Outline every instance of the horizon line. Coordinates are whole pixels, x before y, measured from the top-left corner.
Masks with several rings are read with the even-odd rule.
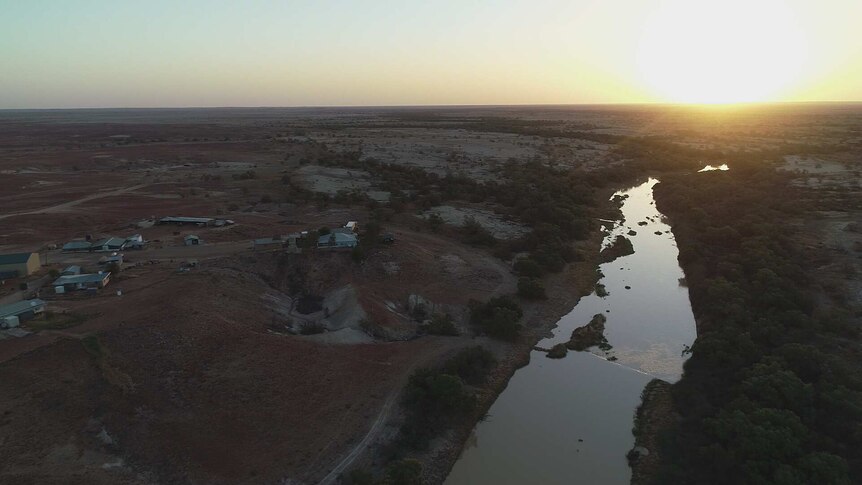
[[[91,107],[86,106],[70,107],[22,108],[0,108],[0,112],[17,111],[63,111],[88,110],[92,111],[101,110],[191,110],[222,109],[226,110],[237,109],[412,109],[425,108],[495,108],[588,107],[617,106],[683,107],[690,108],[717,108],[750,107],[776,105],[845,105],[862,104],[862,100],[829,100],[825,101],[760,101],[728,103],[696,103],[674,102],[602,102],[580,103],[527,103],[505,104],[433,104],[349,105],[252,105],[188,106],[113,106]]]

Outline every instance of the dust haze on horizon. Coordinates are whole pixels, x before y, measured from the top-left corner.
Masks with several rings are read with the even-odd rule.
[[[856,24],[862,16],[862,2],[851,0],[740,0],[716,1],[576,0],[441,2],[268,1],[110,2],[104,0],[23,2],[0,0],[0,62],[0,108],[291,106],[498,105],[517,104],[806,102],[811,101],[862,101],[862,40]]]

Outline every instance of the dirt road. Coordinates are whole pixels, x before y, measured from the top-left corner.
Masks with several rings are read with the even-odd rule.
[[[150,184],[140,184],[137,185],[109,191],[100,192],[77,199],[52,206],[34,210],[0,215],[0,220],[10,217],[16,216],[27,215],[63,212],[75,206],[85,202],[101,198],[122,195],[145,187]]]

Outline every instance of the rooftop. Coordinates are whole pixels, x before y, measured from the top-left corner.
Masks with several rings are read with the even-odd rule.
[[[91,247],[91,243],[87,241],[81,240],[74,240],[76,241],[71,241],[67,243],[63,246],[63,249],[85,249]]]
[[[350,234],[337,232],[332,232],[331,234],[320,236],[318,239],[318,244],[324,245],[333,243],[344,242],[352,242],[357,241],[357,237],[351,233]]]
[[[125,244],[126,240],[124,238],[112,237],[108,237],[95,242],[93,245],[97,247],[106,245],[111,246],[115,246],[120,247]]]
[[[0,264],[17,264],[26,263],[29,259],[33,253],[28,252],[26,253],[20,253],[0,254]]]
[[[206,224],[213,221],[213,218],[197,217],[183,217],[170,216],[164,217],[159,222],[167,223],[171,222],[190,223],[201,223]]]
[[[278,237],[273,237],[254,239],[254,244],[257,245],[276,244],[280,244],[284,243],[287,238],[282,236],[276,236]]]
[[[81,272],[81,266],[77,265],[71,265],[64,269],[62,273],[65,274],[80,274]]]
[[[110,273],[98,273],[94,274],[65,275],[58,278],[52,283],[52,286],[62,286],[67,284],[90,283],[97,283],[102,281],[109,276]]]
[[[0,319],[9,316],[14,316],[25,312],[34,307],[44,306],[46,302],[39,299],[35,299],[31,300],[25,300],[10,304],[0,306]]]

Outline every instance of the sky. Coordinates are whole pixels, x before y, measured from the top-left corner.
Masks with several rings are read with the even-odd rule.
[[[259,106],[347,106],[626,103],[718,103],[788,101],[862,101],[862,0],[439,0],[435,1],[391,0],[235,0],[131,1],[115,0],[0,0],[0,108]]]

